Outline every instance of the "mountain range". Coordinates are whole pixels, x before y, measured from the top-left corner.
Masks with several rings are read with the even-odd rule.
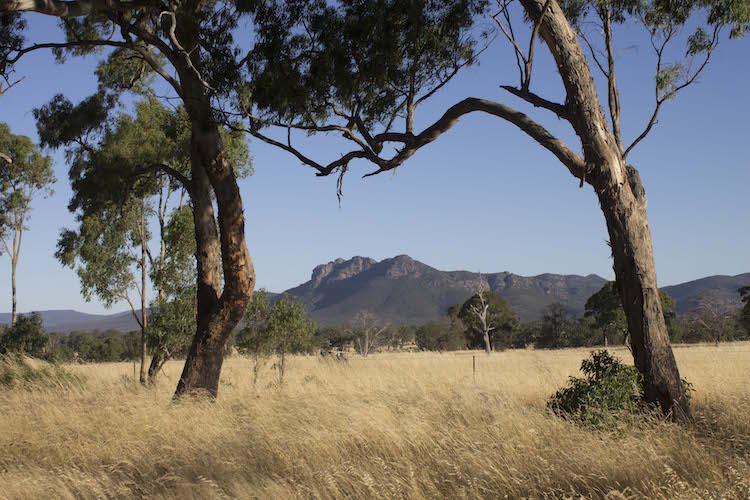
[[[372,258],[356,256],[348,260],[338,259],[315,267],[309,281],[287,291],[304,302],[311,317],[322,324],[335,324],[347,322],[359,311],[366,310],[375,314],[383,322],[398,324],[418,324],[440,318],[450,305],[463,302],[480,289],[489,289],[498,293],[509,302],[522,320],[540,319],[545,306],[558,301],[564,303],[574,317],[581,315],[588,298],[608,281],[594,273],[589,276],[548,274],[526,277],[507,272],[482,274],[465,271],[440,271],[406,255],[401,255],[378,262]],[[677,314],[684,314],[706,305],[723,310],[730,310],[742,305],[737,291],[740,286],[750,285],[750,273],[733,276],[713,276],[662,288],[676,300]],[[68,311],[42,311],[46,328],[51,331],[97,330],[136,330],[138,325],[130,312],[107,315],[92,315]],[[0,314],[0,323],[10,323],[10,314]]]

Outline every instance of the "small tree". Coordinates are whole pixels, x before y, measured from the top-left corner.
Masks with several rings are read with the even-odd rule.
[[[354,339],[358,351],[363,357],[367,357],[371,353],[375,352],[383,343],[389,330],[390,325],[380,326],[377,317],[372,313],[368,311],[360,311],[353,317],[353,327],[350,332]]]
[[[473,348],[483,344],[488,356],[494,348],[505,348],[511,346],[511,334],[518,325],[518,319],[509,303],[497,294],[482,287],[479,291],[462,305],[459,311],[458,316],[465,326],[468,344]]]
[[[452,351],[466,349],[466,340],[463,326],[460,321],[453,321],[447,317],[438,321],[423,324],[416,328],[415,333],[415,338],[417,346],[420,350],[441,351]]]
[[[745,329],[748,335],[750,335],[750,286],[744,286],[739,289],[739,293],[744,303],[744,307],[742,309],[740,313],[740,317],[739,321],[741,326]]]
[[[37,312],[26,315],[21,314],[11,328],[6,328],[4,332],[0,333],[0,354],[4,354],[13,352],[26,354],[33,357],[40,358],[44,356],[48,342],[48,337],[43,327],[42,316]]]
[[[536,344],[537,347],[557,349],[563,346],[563,340],[567,330],[570,326],[569,312],[566,306],[560,302],[554,302],[545,308],[542,320],[539,338]]]
[[[240,352],[251,356],[253,360],[253,386],[257,385],[259,374],[274,349],[273,338],[268,324],[271,311],[271,305],[267,293],[263,288],[254,293],[244,317],[245,325],[238,336],[236,344]]]
[[[11,260],[12,306],[11,325],[15,324],[17,313],[17,269],[24,231],[28,229],[31,205],[34,199],[40,196],[46,197],[53,194],[52,186],[56,181],[53,171],[50,158],[41,154],[38,149],[27,136],[12,135],[9,128],[5,123],[0,123],[0,186],[0,255],[7,254]]]
[[[276,367],[279,371],[279,383],[283,384],[286,366],[286,355],[289,353],[303,351],[310,347],[317,324],[308,317],[303,303],[285,294],[274,304],[269,315],[268,322],[268,328],[275,354],[279,357]]]
[[[585,311],[584,316],[593,318],[596,326],[602,331],[603,346],[607,346],[610,339],[616,342],[622,341],[627,331],[627,323],[618,292],[614,281],[609,281],[597,292],[588,299],[585,305]]]
[[[161,234],[161,255],[158,265],[152,267],[152,281],[157,285],[158,297],[152,308],[151,325],[147,333],[149,347],[153,356],[148,371],[149,382],[154,382],[161,369],[169,359],[188,348],[196,327],[195,298],[195,268],[194,257],[196,248],[192,221],[193,215],[190,207],[181,204],[172,214],[166,224],[160,222]]]

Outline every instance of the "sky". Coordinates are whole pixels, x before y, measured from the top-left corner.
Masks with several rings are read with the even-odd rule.
[[[239,182],[245,210],[247,241],[257,274],[258,286],[278,293],[308,280],[314,267],[340,257],[369,256],[379,260],[404,253],[440,270],[469,270],[487,273],[507,271],[526,276],[547,273],[614,276],[604,219],[590,185],[583,188],[553,156],[512,126],[492,116],[466,115],[451,131],[417,153],[394,173],[361,179],[373,166],[355,162],[344,180],[344,195],[339,206],[335,177],[320,178],[291,155],[255,140],[250,142],[255,174]],[[709,67],[697,83],[666,104],[652,133],[627,159],[640,170],[648,198],[648,212],[660,287],[716,274],[734,275],[750,271],[750,157],[747,153],[750,109],[750,38],[737,41],[723,40]],[[54,254],[61,227],[75,227],[67,206],[71,193],[63,151],[52,151],[57,179],[54,197],[35,201],[18,268],[18,311],[70,309],[91,313],[108,312],[100,302],[84,300],[75,272],[56,261]],[[39,51],[24,57],[15,69],[24,80],[0,98],[0,120],[9,124],[13,133],[38,138],[32,111],[60,92],[76,103],[96,90],[96,56],[56,64],[50,53]],[[509,45],[499,38],[481,57],[479,66],[466,69],[429,102],[415,119],[417,131],[432,123],[448,106],[469,96],[492,99],[514,106],[532,116],[578,151],[579,147],[570,128],[546,112],[528,108],[498,87],[519,81]],[[629,144],[642,130],[652,111],[654,58],[643,32],[627,27],[616,31],[617,77],[621,92],[623,138]],[[538,47],[531,90],[552,100],[564,94],[552,60],[544,47]],[[342,141],[323,136],[295,139],[298,147],[320,162],[333,159],[345,151]],[[57,24],[44,16],[30,15],[29,40],[59,40]],[[1,256],[0,269],[0,311],[10,311],[10,258]],[[111,311],[125,311],[126,304],[115,304]],[[598,79],[599,92],[607,87]]]

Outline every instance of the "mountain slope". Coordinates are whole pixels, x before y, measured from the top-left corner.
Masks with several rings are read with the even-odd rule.
[[[672,286],[665,287],[662,289],[675,299],[678,314],[682,314],[699,309],[702,306],[708,306],[718,312],[727,312],[739,308],[742,304],[738,289],[743,286],[750,286],[750,273],[746,273],[735,276],[716,275]]]
[[[347,261],[341,259],[316,267],[313,271],[311,280],[286,292],[298,297],[307,304],[310,316],[324,324],[333,324],[347,321],[360,310],[369,310],[385,321],[398,324],[416,324],[436,319],[443,315],[450,305],[465,301],[483,285],[507,299],[522,319],[534,319],[540,317],[545,306],[556,301],[563,301],[570,309],[572,314],[581,315],[586,300],[607,281],[596,275],[585,276],[545,274],[533,277],[522,277],[507,272],[482,275],[465,271],[440,271],[404,255],[378,262],[367,257],[355,257]]]
[[[51,332],[68,332],[77,330],[81,331],[96,330],[104,331],[108,330],[127,331],[139,330],[138,324],[130,311],[106,315],[98,315],[82,313],[72,310],[48,310],[44,311],[40,311],[45,328]],[[0,313],[0,324],[10,324],[11,320],[11,313]]]
[[[585,301],[607,281],[596,275],[587,276],[544,274],[532,277],[524,277],[506,272],[482,275],[465,271],[440,271],[404,255],[378,262],[368,257],[354,257],[348,260],[340,259],[315,267],[309,281],[287,291],[304,301],[311,316],[322,324],[335,324],[347,322],[360,310],[372,311],[384,322],[399,324],[417,324],[441,318],[450,305],[463,302],[482,285],[497,292],[509,302],[520,317],[525,320],[540,318],[545,307],[552,302],[562,301],[575,316],[582,315]],[[675,299],[679,315],[695,310],[702,304],[708,304],[720,310],[730,310],[742,305],[737,291],[740,286],[750,285],[750,273],[734,276],[713,276],[662,288]],[[43,320],[48,331],[68,332],[75,330],[108,330],[131,331],[139,328],[130,311],[109,315],[92,315],[69,310],[42,311]],[[10,314],[0,314],[0,324],[10,324]]]

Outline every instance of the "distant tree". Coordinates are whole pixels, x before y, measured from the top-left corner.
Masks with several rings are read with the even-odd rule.
[[[236,346],[241,353],[251,356],[253,360],[253,386],[257,385],[260,372],[270,356],[274,351],[274,338],[269,327],[269,320],[272,309],[268,295],[263,288],[254,293],[244,316],[245,325],[237,337]]]
[[[520,323],[518,328],[514,332],[511,344],[511,347],[516,348],[526,348],[538,342],[541,332],[541,320],[534,320]]]
[[[594,319],[596,327],[601,330],[605,347],[610,342],[623,343],[628,336],[628,326],[619,291],[615,281],[609,281],[586,301],[584,316]],[[674,299],[661,289],[659,293],[661,305],[667,329],[672,339],[676,337],[677,329],[675,305]]]
[[[380,326],[378,319],[374,314],[368,311],[360,311],[354,317],[352,323],[352,327],[349,332],[354,339],[357,350],[363,357],[367,357],[369,354],[377,351],[387,338],[387,333],[391,327],[388,325]]]
[[[750,286],[744,286],[739,289],[739,293],[745,306],[741,310],[739,322],[746,331],[749,336],[750,334]]]
[[[454,321],[447,317],[437,321],[426,323],[417,327],[415,331],[415,339],[417,346],[420,350],[441,351],[452,351],[466,349],[466,339],[463,325],[458,321]]]
[[[345,325],[335,325],[333,326],[320,326],[315,333],[315,337],[320,348],[327,350],[332,349],[343,350],[355,342],[350,329]]]
[[[585,305],[585,312],[583,316],[593,318],[596,326],[600,329],[602,333],[603,345],[607,346],[610,340],[617,342],[621,342],[627,332],[627,323],[624,311],[619,294],[614,281],[609,281],[597,292],[588,299]]]
[[[315,322],[308,317],[303,303],[284,293],[279,300],[274,304],[268,318],[268,327],[274,353],[279,357],[276,367],[279,371],[279,383],[283,384],[286,366],[286,355],[290,353],[308,350],[313,340],[313,334],[317,327]]]
[[[467,342],[470,347],[475,348],[482,345],[488,355],[493,349],[510,347],[512,334],[519,323],[518,319],[509,303],[499,296],[496,292],[487,290],[485,285],[461,306],[458,315],[466,329]]]
[[[16,322],[10,327],[5,329],[0,336],[0,353],[4,354],[13,352],[25,354],[33,357],[40,358],[44,356],[48,342],[48,336],[44,330],[41,314],[36,312],[29,314],[23,314],[19,315]]]
[[[0,255],[7,254],[11,260],[12,306],[11,325],[15,324],[17,315],[17,267],[19,260],[24,232],[29,226],[31,203],[39,196],[47,197],[53,194],[52,185],[56,182],[50,158],[41,154],[37,147],[28,137],[12,134],[7,124],[0,123],[0,187]]]
[[[694,335],[699,338],[704,337],[718,346],[721,341],[728,341],[734,339],[737,328],[737,319],[735,314],[731,311],[712,301],[707,297],[700,297],[698,300],[698,305],[695,310],[686,315],[686,319],[690,322],[694,323],[704,330],[703,335]]]
[[[408,325],[402,325],[400,326],[392,326],[389,330],[386,340],[386,344],[393,349],[402,349],[405,345],[415,341],[415,327]]]
[[[553,302],[545,308],[542,319],[539,337],[535,346],[545,348],[550,348],[554,349],[563,347],[565,334],[571,325],[570,314],[566,306],[560,302]]]

